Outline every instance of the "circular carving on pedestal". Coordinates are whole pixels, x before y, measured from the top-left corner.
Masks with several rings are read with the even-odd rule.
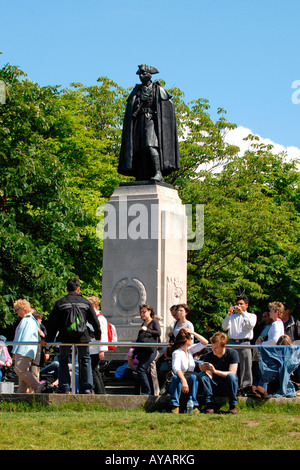
[[[139,293],[135,286],[125,286],[124,288],[120,290],[118,298],[119,302],[122,307],[126,309],[130,309],[136,306],[139,300]]]
[[[138,309],[139,305],[146,303],[146,291],[145,287],[142,282],[137,279],[132,278],[130,283],[128,278],[124,278],[117,283],[114,288],[112,296],[113,298],[113,314],[123,316],[134,316],[138,313]]]

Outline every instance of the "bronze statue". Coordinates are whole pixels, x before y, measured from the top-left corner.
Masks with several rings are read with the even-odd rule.
[[[162,181],[163,177],[179,169],[179,151],[175,109],[169,93],[157,83],[151,81],[152,75],[158,73],[157,69],[149,65],[139,65],[137,73],[140,77],[141,83],[136,85],[128,98],[123,125],[122,142],[118,169],[118,173],[129,176],[134,176],[137,181]]]

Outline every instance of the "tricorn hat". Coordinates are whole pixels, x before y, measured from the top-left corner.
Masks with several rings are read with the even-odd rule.
[[[138,75],[140,75],[141,71],[143,71],[147,72],[151,74],[156,74],[160,72],[154,67],[150,65],[142,64],[140,65],[138,65],[139,70],[135,73]]]

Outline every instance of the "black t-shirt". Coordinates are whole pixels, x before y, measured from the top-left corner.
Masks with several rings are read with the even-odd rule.
[[[220,358],[215,355],[212,351],[206,354],[202,358],[204,362],[208,362],[214,365],[215,369],[217,370],[224,371],[228,371],[231,364],[234,364],[239,363],[239,356],[236,350],[234,349],[226,348],[225,350],[225,354]]]

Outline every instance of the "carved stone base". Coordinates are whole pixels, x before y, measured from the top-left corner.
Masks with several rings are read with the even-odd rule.
[[[187,261],[186,219],[185,208],[180,199],[176,190],[168,185],[160,184],[123,185],[116,188],[110,200],[107,204],[104,220],[103,247],[103,266],[102,313],[116,326],[120,341],[135,341],[141,322],[139,314],[139,305],[144,304],[151,305],[160,321],[162,330],[161,341],[167,341],[168,325],[174,323],[169,310],[172,305],[186,301]]]

